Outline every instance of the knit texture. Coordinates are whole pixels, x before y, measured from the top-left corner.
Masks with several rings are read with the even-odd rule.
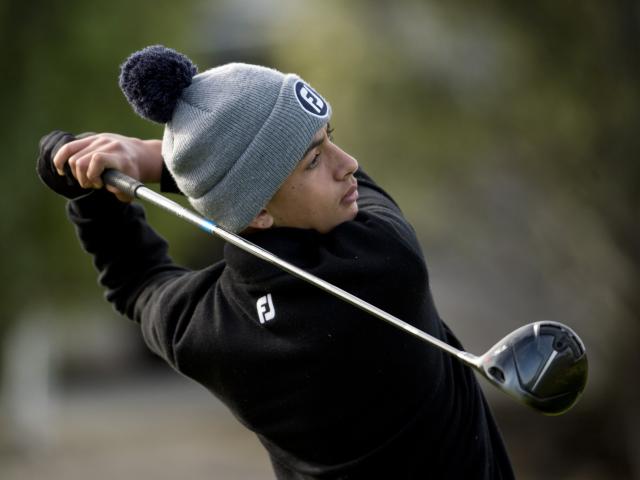
[[[183,89],[190,84],[193,76],[197,74],[197,67],[185,56],[176,51],[157,45],[148,47],[131,55],[122,66],[119,80],[119,84],[128,101],[140,116],[158,123],[165,123],[170,120],[177,101]]]
[[[238,63],[233,63],[210,69],[194,76],[187,83],[184,78],[196,68],[182,60],[187,57],[160,46],[145,49],[131,56],[122,68],[121,78],[127,77],[127,85],[136,86],[127,90],[121,80],[121,87],[137,113],[151,120],[164,118],[166,122],[162,145],[163,158],[176,183],[197,211],[234,233],[243,230],[268,202],[295,168],[315,135],[331,118],[331,106],[295,74],[285,74],[267,67]],[[173,94],[177,88],[181,90],[174,103]],[[148,112],[160,109],[162,113],[151,116]],[[164,99],[164,111],[159,106],[158,99]]]

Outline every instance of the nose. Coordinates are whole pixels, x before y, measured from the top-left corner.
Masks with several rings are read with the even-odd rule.
[[[356,172],[359,166],[357,160],[346,152],[334,144],[333,147],[335,149],[334,154],[335,166],[334,173],[337,180],[343,180]]]

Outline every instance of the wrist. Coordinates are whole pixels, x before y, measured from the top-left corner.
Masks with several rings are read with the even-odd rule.
[[[151,140],[138,140],[139,144],[138,145],[142,152],[139,164],[140,181],[144,183],[159,183],[162,175],[163,160],[161,152],[162,141],[153,139]]]

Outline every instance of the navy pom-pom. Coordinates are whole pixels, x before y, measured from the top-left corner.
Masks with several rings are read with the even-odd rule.
[[[134,53],[122,64],[119,81],[120,88],[135,111],[144,118],[160,123],[166,123],[170,120],[182,90],[191,84],[193,76],[197,74],[197,68],[185,55],[161,45],[153,45]]]

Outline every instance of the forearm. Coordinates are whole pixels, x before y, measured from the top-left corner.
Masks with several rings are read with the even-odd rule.
[[[99,272],[100,283],[106,288],[106,299],[114,305],[115,309],[140,325],[144,340],[149,348],[178,370],[182,371],[178,350],[181,342],[200,342],[199,333],[207,329],[212,317],[206,308],[213,303],[217,290],[216,285],[224,268],[224,263],[220,262],[200,271],[192,271],[174,264],[167,253],[168,245],[147,223],[141,205],[121,203],[105,190],[101,190],[68,203],[68,214],[75,226],[84,249],[93,256],[94,263]],[[206,322],[204,327],[197,326],[197,322]],[[193,312],[208,312],[198,316]]]
[[[142,208],[137,205],[118,202],[112,195],[101,189],[79,199],[69,202],[67,209],[70,220],[74,223],[79,238],[84,249],[93,256],[94,265],[99,272],[100,283],[106,288],[106,297],[118,311],[132,318],[135,302],[143,287],[164,271],[181,270],[170,262],[166,242],[154,232],[146,222]]]
[[[144,183],[159,183],[162,175],[163,165],[161,150],[162,144],[161,140],[151,139],[153,140],[139,140],[141,143],[141,151],[148,152],[144,160],[140,162],[140,180]]]

